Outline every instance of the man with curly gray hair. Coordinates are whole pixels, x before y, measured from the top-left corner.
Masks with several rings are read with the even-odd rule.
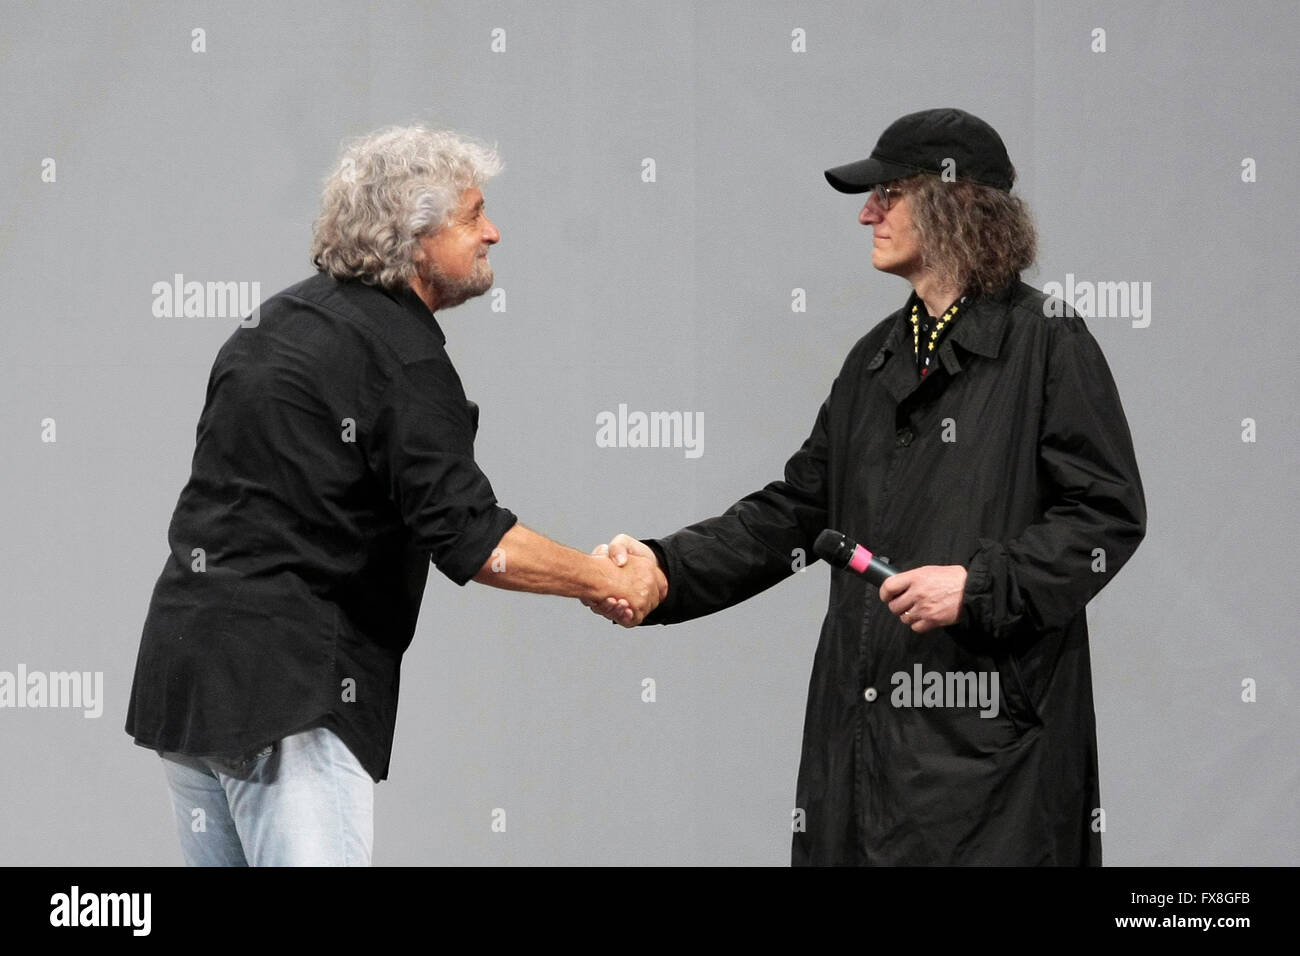
[[[382,129],[349,145],[325,183],[311,253],[318,273],[263,302],[259,321],[235,331],[215,359],[199,424],[191,476],[180,495],[169,530],[170,555],[155,586],[139,650],[125,730],[162,755],[185,860],[190,865],[367,865],[373,848],[373,785],[387,776],[396,715],[401,657],[413,637],[430,562],[459,586],[471,580],[506,589],[611,601],[638,622],[662,599],[667,583],[650,560],[621,565],[569,549],[527,529],[499,503],[472,453],[479,412],[463,391],[435,314],[487,291],[494,280],[487,252],[501,237],[486,213],[482,187],[502,168],[496,151],[455,133],[414,127]]]
[[[323,189],[322,212],[316,222],[311,261],[318,269],[340,280],[355,279],[394,290],[410,284],[424,299],[431,292],[437,308],[452,307],[491,288],[494,275],[487,260],[487,247],[499,240],[499,234],[483,213],[482,186],[499,172],[502,165],[496,151],[451,132],[412,127],[381,130],[348,146]],[[468,271],[445,272],[429,243],[445,243],[456,231],[439,228],[450,223],[474,228],[460,230],[465,250],[450,265],[468,266]]]

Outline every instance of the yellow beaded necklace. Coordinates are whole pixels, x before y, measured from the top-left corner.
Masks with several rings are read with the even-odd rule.
[[[957,312],[962,299],[952,305],[937,322],[935,327],[930,333],[927,345],[927,353],[924,360],[924,368],[919,372],[923,377],[928,373],[931,360],[931,354],[935,350],[937,339],[944,328],[953,318]],[[911,310],[910,319],[913,330],[915,357],[920,358],[919,343],[919,321],[918,310],[919,304],[914,303]]]

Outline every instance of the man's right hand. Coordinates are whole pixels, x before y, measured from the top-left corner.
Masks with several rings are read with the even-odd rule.
[[[586,555],[557,543],[517,523],[506,532],[474,577],[477,582],[501,589],[575,597],[587,604],[610,608],[609,619],[628,627],[637,626],[659,603],[667,591],[667,582],[652,554],[629,553],[629,548],[620,544],[609,561],[602,550],[599,555]]]
[[[607,557],[617,568],[629,568],[639,573],[648,568],[653,584],[653,601],[643,613],[630,601],[611,596],[601,600],[581,602],[595,613],[625,627],[637,626],[668,594],[667,578],[659,567],[655,552],[639,540],[625,534],[618,534],[607,544],[597,545],[592,555]]]

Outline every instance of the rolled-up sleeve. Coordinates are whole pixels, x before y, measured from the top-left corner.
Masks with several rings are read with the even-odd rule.
[[[465,397],[457,374],[448,359],[435,358],[402,365],[384,387],[368,428],[359,437],[370,465],[413,535],[416,545],[427,552],[439,571],[458,585],[464,585],[481,569],[504,534],[517,522],[515,514],[499,505],[488,479],[474,460],[473,446],[476,428],[475,408]]]

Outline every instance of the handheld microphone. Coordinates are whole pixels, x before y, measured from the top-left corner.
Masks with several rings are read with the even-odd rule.
[[[897,570],[874,556],[872,552],[861,546],[841,532],[825,528],[818,536],[814,545],[814,550],[817,556],[828,562],[833,568],[849,570],[864,577],[870,582],[878,586],[887,578],[897,574]]]

